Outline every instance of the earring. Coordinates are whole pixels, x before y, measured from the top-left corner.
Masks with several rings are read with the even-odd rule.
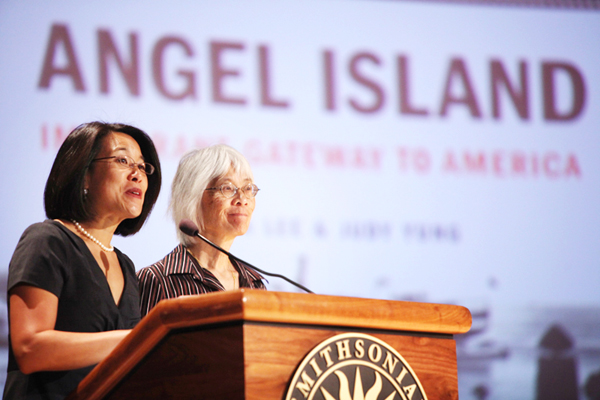
[[[88,195],[88,191],[89,192],[87,188],[84,188],[83,191],[84,200],[86,200]]]

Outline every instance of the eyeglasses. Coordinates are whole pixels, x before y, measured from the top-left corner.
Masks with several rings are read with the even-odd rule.
[[[124,169],[128,168],[133,169],[138,168],[140,172],[144,173],[146,175],[152,175],[155,171],[155,167],[148,163],[144,162],[140,163],[136,163],[131,157],[124,155],[120,155],[118,156],[114,156],[98,158],[92,160],[92,162],[96,161],[100,161],[114,159],[114,161],[120,168]]]
[[[231,198],[235,196],[238,192],[240,189],[246,198],[250,198],[255,197],[260,189],[254,184],[248,184],[240,188],[237,187],[230,183],[226,183],[217,187],[207,188],[204,190],[220,190],[224,197]]]

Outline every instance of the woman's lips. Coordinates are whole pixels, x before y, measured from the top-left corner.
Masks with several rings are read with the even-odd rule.
[[[246,211],[242,210],[234,210],[236,211],[229,212],[228,215],[229,217],[238,218],[247,218],[249,214]]]
[[[126,191],[127,194],[141,199],[142,197],[142,190],[138,188],[131,188],[127,190]]]

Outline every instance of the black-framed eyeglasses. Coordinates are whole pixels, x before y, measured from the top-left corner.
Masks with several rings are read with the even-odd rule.
[[[113,159],[117,166],[123,169],[129,168],[132,169],[138,168],[140,172],[144,173],[146,175],[152,175],[155,171],[155,167],[151,164],[144,162],[140,163],[136,163],[131,157],[124,155],[117,156],[112,156],[93,159],[92,162],[99,161],[103,161]]]
[[[207,188],[204,190],[209,190],[211,191],[218,190],[222,193],[225,198],[231,198],[235,196],[240,189],[246,198],[250,198],[255,197],[260,189],[254,184],[249,184],[242,186],[244,187],[239,188],[230,183],[226,183],[216,187]]]

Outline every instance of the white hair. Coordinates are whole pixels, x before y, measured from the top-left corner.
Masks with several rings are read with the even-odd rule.
[[[187,246],[192,244],[192,239],[179,230],[179,224],[184,218],[195,222],[201,231],[203,230],[203,222],[200,210],[202,196],[210,182],[227,174],[231,168],[237,173],[248,176],[253,181],[253,175],[249,163],[240,152],[227,145],[220,144],[205,148],[193,150],[184,155],[181,159],[172,184],[171,196],[169,208],[177,228],[177,235],[180,242]]]

